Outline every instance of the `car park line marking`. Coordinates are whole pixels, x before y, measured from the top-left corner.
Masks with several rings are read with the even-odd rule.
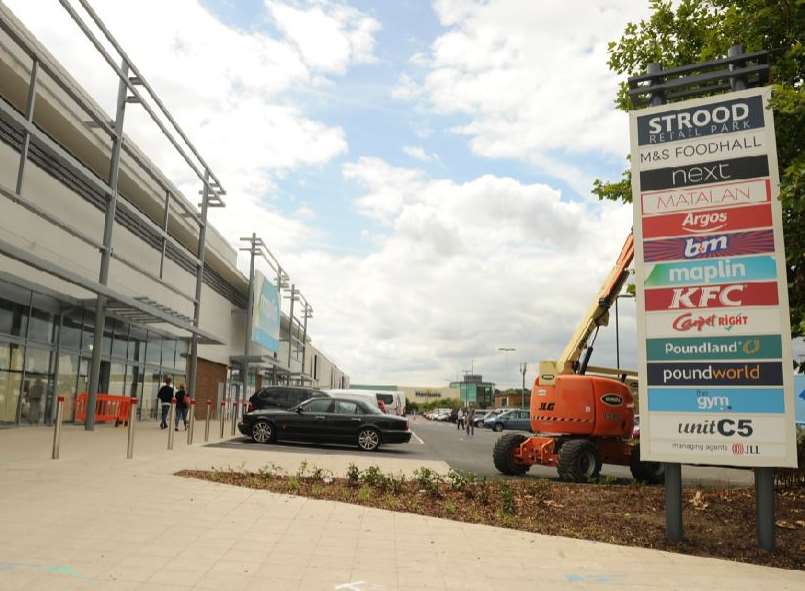
[[[412,435],[418,442],[418,443],[423,445],[426,443],[413,431],[411,431]]]

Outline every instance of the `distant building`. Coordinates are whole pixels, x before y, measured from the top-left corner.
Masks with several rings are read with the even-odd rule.
[[[419,404],[430,402],[439,399],[459,399],[459,388],[450,386],[408,386],[386,385],[352,384],[349,388],[356,389],[386,391],[399,391],[404,393],[407,402],[415,402]]]
[[[484,382],[482,376],[477,374],[466,374],[461,382],[450,382],[450,388],[455,388],[458,392],[458,398],[466,405],[471,405],[482,408],[487,408],[492,407],[494,400],[495,387],[494,383],[488,382]]]

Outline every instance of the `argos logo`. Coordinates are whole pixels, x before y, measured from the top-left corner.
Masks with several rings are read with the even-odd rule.
[[[722,229],[727,221],[727,212],[721,211],[719,212],[689,213],[685,215],[681,225],[683,230],[694,233],[700,233],[718,230]]]

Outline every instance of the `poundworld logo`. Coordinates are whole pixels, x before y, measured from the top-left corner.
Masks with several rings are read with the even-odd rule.
[[[648,363],[648,384],[659,386],[695,385],[706,386],[737,386],[741,385],[754,386],[782,386],[782,364],[778,362],[760,362],[756,363],[689,363],[685,364],[663,363]]]

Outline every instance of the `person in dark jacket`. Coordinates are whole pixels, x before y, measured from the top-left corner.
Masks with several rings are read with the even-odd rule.
[[[185,430],[187,430],[188,414],[191,404],[191,398],[187,393],[185,384],[181,384],[175,395],[176,403],[176,407],[175,430],[178,431],[178,426],[180,419],[183,421]]]
[[[160,425],[161,429],[168,428],[168,415],[171,402],[174,396],[174,390],[172,386],[172,378],[166,375],[163,385],[158,392],[157,397],[161,404],[161,423]]]

